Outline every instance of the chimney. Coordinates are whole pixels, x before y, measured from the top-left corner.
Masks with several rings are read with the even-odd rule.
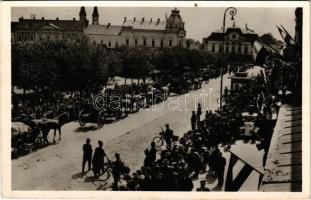
[[[245,29],[248,30],[248,27],[246,22],[245,25]]]
[[[233,21],[233,27],[235,27],[235,21]]]
[[[57,16],[56,20],[58,21],[59,19]]]
[[[144,18],[142,18],[142,24],[144,22]]]
[[[125,23],[127,18],[125,17],[124,17],[124,21]]]
[[[136,17],[135,16],[133,21],[135,22],[136,21]]]
[[[157,19],[157,24],[161,23],[160,22],[160,18]]]
[[[42,20],[44,20],[44,17],[42,17]]]
[[[19,21],[23,21],[23,16],[19,18]]]
[[[108,29],[110,27],[111,23],[108,23],[107,28]]]
[[[73,21],[76,21],[75,17],[74,19],[73,17]]]
[[[34,19],[36,15],[33,13],[30,15],[30,19]]]
[[[152,22],[152,18],[150,18],[150,24]]]

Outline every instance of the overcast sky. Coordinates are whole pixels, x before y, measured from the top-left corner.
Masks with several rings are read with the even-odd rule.
[[[257,34],[261,35],[265,33],[272,33],[272,35],[278,39],[282,39],[275,25],[283,25],[294,38],[295,22],[295,8],[237,8],[238,11],[235,17],[236,26],[245,27],[245,23],[247,23],[249,28],[253,29]],[[186,37],[201,41],[203,37],[207,37],[212,32],[218,29],[222,26],[224,8],[183,7],[179,8],[181,16],[185,22],[185,28],[187,32]],[[131,19],[135,17],[138,19],[143,17],[147,20],[160,18],[164,21],[166,13],[169,16],[173,8],[147,7],[140,8],[126,7],[119,8],[117,7],[98,7],[99,15],[99,24],[105,24],[110,23],[116,25],[121,25],[124,18]],[[30,18],[31,14],[35,14],[37,18],[54,19],[58,17],[61,19],[70,19],[74,18],[79,19],[79,15],[80,7],[66,7],[60,8],[48,7],[40,7],[16,8],[12,8],[12,21],[18,21],[18,17]],[[86,7],[87,19],[91,22],[93,7]],[[227,17],[226,26],[233,26],[228,13]]]

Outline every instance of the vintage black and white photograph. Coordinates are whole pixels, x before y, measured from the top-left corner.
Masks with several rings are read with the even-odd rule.
[[[302,132],[303,68],[302,52],[304,8],[299,6],[285,7],[241,7],[237,6],[201,7],[199,3],[192,6],[140,7],[86,6],[76,2],[75,7],[31,6],[11,6],[10,32],[11,40],[11,130],[10,137],[11,191],[167,191],[212,192],[302,192],[303,185]]]

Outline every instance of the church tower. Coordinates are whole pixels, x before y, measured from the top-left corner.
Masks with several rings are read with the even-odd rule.
[[[86,14],[85,7],[81,7],[79,14],[80,17],[80,21],[86,21]]]
[[[92,18],[92,25],[99,25],[99,16],[97,7],[95,6],[93,11]]]

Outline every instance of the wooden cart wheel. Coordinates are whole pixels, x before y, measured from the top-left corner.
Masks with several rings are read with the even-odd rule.
[[[104,126],[105,120],[106,116],[105,118],[105,113],[103,112],[99,112],[98,115],[98,122],[97,123],[98,129],[102,128]]]
[[[79,114],[79,120],[78,120],[81,127],[82,127],[87,123],[83,120],[83,116],[84,112],[83,114],[84,110],[82,109]]]

